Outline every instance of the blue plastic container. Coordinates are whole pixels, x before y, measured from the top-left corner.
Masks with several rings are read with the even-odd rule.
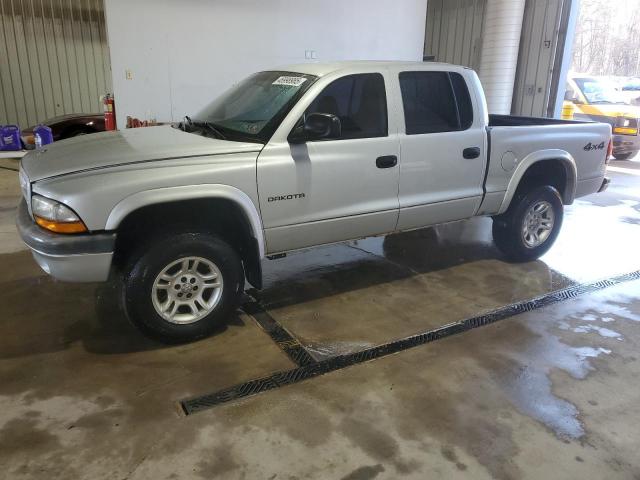
[[[6,125],[0,127],[0,150],[5,151],[17,151],[22,149],[20,134],[20,128],[16,125]]]
[[[53,143],[53,136],[51,128],[47,126],[43,125],[38,125],[33,129],[35,140],[35,144],[37,149],[41,148],[45,145]]]

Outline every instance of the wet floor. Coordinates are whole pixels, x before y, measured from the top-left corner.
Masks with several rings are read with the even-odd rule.
[[[0,233],[2,240],[0,287],[0,469],[11,478],[266,478],[372,479],[461,477],[478,478],[639,478],[637,446],[640,441],[640,398],[638,356],[640,325],[640,281],[629,282],[383,358],[186,417],[181,414],[178,401],[296,366],[249,315],[241,313],[211,338],[190,345],[166,347],[144,339],[126,321],[118,306],[118,290],[112,285],[64,285],[45,276],[18,243],[9,221],[18,196],[12,172],[0,172]],[[581,200],[567,210],[563,230],[554,248],[539,261],[516,265],[507,263],[491,243],[489,219],[477,219],[424,230],[324,247],[265,263],[266,287],[259,295],[265,309],[319,360],[361,350],[572,285],[640,269],[640,181],[633,162],[615,162],[611,191]]]
[[[640,268],[640,256],[636,253],[640,240],[640,178],[616,172],[612,191],[577,200],[574,205],[567,208],[563,228],[554,247],[538,261],[521,264],[508,264],[491,240],[491,219],[482,218],[448,224],[429,229],[351,242],[293,254],[286,258],[265,263],[265,288],[259,296],[273,317],[303,342],[317,358],[342,354],[431,329],[487,311],[573,285],[633,271]],[[626,162],[616,162],[616,168],[631,171]]]

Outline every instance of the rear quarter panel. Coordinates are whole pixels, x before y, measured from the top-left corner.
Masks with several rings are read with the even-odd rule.
[[[537,161],[556,158],[575,163],[576,178],[575,183],[575,195],[565,199],[565,203],[571,203],[573,198],[595,193],[600,186],[605,174],[607,149],[611,134],[611,127],[605,123],[578,123],[530,126],[490,127],[491,149],[489,166],[486,183],[486,199],[479,213],[484,214],[502,213],[509,206],[503,202],[510,191],[515,189],[520,179],[530,165]]]

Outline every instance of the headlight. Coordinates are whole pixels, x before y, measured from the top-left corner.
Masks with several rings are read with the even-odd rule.
[[[87,228],[79,217],[68,207],[59,202],[50,199],[39,195],[32,195],[32,213],[37,224],[43,228],[58,233],[79,233],[86,232]]]
[[[623,135],[638,135],[638,123],[636,119],[625,117],[617,117],[616,122],[613,128],[613,133]]]

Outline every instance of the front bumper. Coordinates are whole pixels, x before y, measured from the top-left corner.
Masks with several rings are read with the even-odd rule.
[[[614,156],[617,154],[632,154],[636,152],[640,151],[640,135],[613,135],[613,152]]]
[[[71,282],[102,282],[108,279],[111,266],[116,237],[115,233],[108,233],[73,235],[58,234],[44,230],[33,222],[29,214],[26,201],[22,200],[18,208],[16,223],[18,231],[23,241],[32,251],[34,259],[45,272],[59,280]]]

